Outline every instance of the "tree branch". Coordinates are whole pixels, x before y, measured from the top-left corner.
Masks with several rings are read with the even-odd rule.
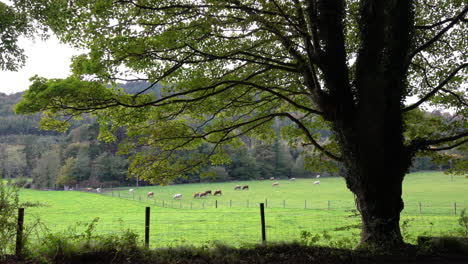
[[[417,139],[413,140],[411,144],[408,147],[408,149],[413,150],[411,151],[423,150],[430,150],[432,149],[427,147],[431,145],[436,145],[457,140],[468,136],[468,131],[466,131],[460,134],[447,137],[443,138],[429,140],[427,139]],[[466,140],[463,140],[462,143],[466,142]],[[444,150],[443,147],[439,150]],[[437,151],[437,148],[434,148],[435,151]],[[454,144],[457,145],[457,144],[459,143]]]
[[[466,67],[468,67],[468,63],[465,63],[460,65],[451,72],[441,83],[417,102],[403,109],[404,113],[405,112],[412,110],[416,108],[427,100],[434,95],[446,85],[460,70]]]
[[[452,145],[444,147],[434,148],[432,147],[422,148],[422,150],[431,151],[438,151],[449,150],[462,145],[468,142],[468,139],[464,140]]]
[[[415,55],[429,47],[434,43],[440,39],[448,30],[452,28],[456,25],[458,21],[462,19],[464,15],[468,12],[468,4],[462,11],[461,13],[454,18],[453,19],[449,25],[448,25],[432,38],[425,43],[419,47],[409,55],[408,60],[408,64],[410,63]]]

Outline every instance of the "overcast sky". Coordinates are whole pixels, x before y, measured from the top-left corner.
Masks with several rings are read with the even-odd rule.
[[[37,75],[48,78],[62,78],[67,77],[70,73],[69,68],[71,56],[80,54],[81,52],[59,42],[55,37],[51,37],[50,39],[44,42],[38,40],[34,41],[28,40],[21,40],[20,44],[28,57],[25,66],[16,72],[4,71],[0,71],[0,92],[9,94],[27,90],[30,84],[29,78],[35,75]]]

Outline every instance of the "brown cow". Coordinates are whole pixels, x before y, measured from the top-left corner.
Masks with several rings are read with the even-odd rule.
[[[203,193],[200,193],[199,197],[201,198],[206,196],[208,194],[205,192],[201,192]]]
[[[270,177],[269,180],[272,181],[276,178],[273,177]]]
[[[265,178],[261,177],[260,176],[259,181],[263,181],[264,179]]]
[[[85,190],[89,192],[93,191],[93,188],[85,188]]]
[[[243,186],[237,185],[234,187],[234,190],[241,190],[241,187]]]
[[[154,197],[154,192],[148,192],[147,194],[147,198]]]
[[[242,185],[242,190],[249,190],[249,186],[248,185],[244,185],[243,187]]]
[[[200,197],[200,193],[196,192],[198,193],[194,193],[193,198],[195,198]]]
[[[222,194],[222,191],[220,190],[216,190],[213,195],[216,196],[218,193],[221,197]]]
[[[206,190],[208,191],[205,191],[206,196],[207,194],[211,194],[212,196],[212,191],[210,190]]]

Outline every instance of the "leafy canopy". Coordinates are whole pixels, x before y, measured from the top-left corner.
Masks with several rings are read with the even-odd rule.
[[[282,135],[293,146],[302,145],[315,154],[314,166],[327,166],[331,160],[341,160],[342,152],[334,137],[324,138],[317,131],[335,126],[340,109],[345,109],[341,99],[347,97],[348,103],[357,109],[367,102],[356,81],[363,70],[362,51],[367,49],[365,30],[367,26],[362,11],[370,4],[365,1],[276,1],[254,0],[153,1],[149,0],[128,1],[97,0],[93,1],[14,1],[18,7],[40,22],[50,27],[62,40],[75,46],[88,49],[88,53],[75,57],[71,64],[73,75],[63,80],[48,80],[34,76],[30,89],[15,110],[20,113],[45,112],[44,127],[66,130],[65,117],[89,113],[96,116],[101,124],[101,139],[112,140],[112,131],[124,126],[131,139],[122,147],[122,153],[134,153],[131,171],[145,179],[164,181],[182,172],[195,172],[198,165],[208,162],[216,166],[228,162],[221,146],[225,144],[241,145],[241,137],[248,136],[270,141],[277,136],[272,131],[272,124],[277,118],[290,121],[282,130]],[[408,20],[409,52],[404,59],[403,88],[396,96],[400,103],[399,109],[405,116],[405,144],[417,154],[460,147],[466,149],[466,105],[467,29],[465,16],[468,11],[465,1],[446,1],[418,1],[399,8],[394,1],[386,1],[388,13],[397,8],[408,9],[413,19]],[[456,117],[448,122],[426,116],[419,110],[424,104],[436,107],[450,108]],[[148,81],[148,88],[128,95],[119,90],[117,83],[122,81]],[[178,150],[195,149],[205,142],[211,143],[211,151],[182,159],[176,155]],[[149,92],[156,83],[164,85],[160,96]],[[393,51],[382,48],[382,65]],[[417,102],[405,106],[404,102],[410,96],[417,96]],[[398,45],[398,39],[383,37],[390,45]]]

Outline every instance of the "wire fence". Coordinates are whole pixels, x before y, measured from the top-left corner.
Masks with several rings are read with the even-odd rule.
[[[128,189],[109,189],[101,192],[101,194],[128,200],[135,200],[147,204],[167,208],[190,209],[207,209],[218,208],[222,209],[231,208],[254,208],[258,207],[260,203],[264,203],[266,208],[299,209],[341,210],[345,211],[355,209],[355,205],[353,201],[334,200],[304,200],[300,201],[296,200],[292,201],[283,199],[261,199],[251,200],[247,199],[243,200],[235,200],[217,199],[217,196],[210,196],[207,198],[169,199],[158,199],[153,197],[149,197],[140,193],[129,192]],[[451,202],[445,201],[429,201],[415,201],[405,202],[405,207],[402,213],[410,214],[443,215],[458,215],[463,209],[468,207],[468,200],[464,200]]]

